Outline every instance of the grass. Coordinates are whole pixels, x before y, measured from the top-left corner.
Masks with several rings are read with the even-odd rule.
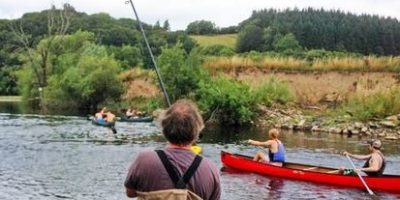
[[[201,46],[221,45],[223,45],[234,49],[236,44],[237,36],[237,34],[226,34],[222,35],[212,35],[208,36],[204,35],[195,35],[189,36],[192,38]]]
[[[261,58],[255,59],[257,60],[247,57],[234,56],[230,57],[211,57],[207,59],[204,65],[210,72],[220,71],[243,70],[250,68],[255,68],[268,70],[285,71],[311,72],[320,71],[356,72],[358,71],[363,72],[400,72],[400,57],[394,57],[390,56],[384,57],[379,57],[371,56],[359,58],[350,57],[336,58],[338,57],[330,58],[323,58],[312,61],[308,61],[305,59],[301,59],[290,57],[270,57],[266,56]]]
[[[21,101],[21,96],[0,96],[0,102],[17,102]]]

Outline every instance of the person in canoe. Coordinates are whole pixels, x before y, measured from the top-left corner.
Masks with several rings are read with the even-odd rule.
[[[105,107],[103,107],[99,112],[95,113],[95,119],[97,122],[104,123],[106,122],[106,116],[107,118],[106,113],[107,108]]]
[[[283,143],[278,139],[279,135],[279,131],[276,129],[271,129],[269,132],[269,140],[262,142],[263,141],[249,140],[248,141],[249,144],[258,146],[267,147],[269,151],[268,152],[269,163],[278,166],[282,166],[285,161],[285,151]],[[255,161],[262,162],[268,162],[268,161],[264,152],[260,151],[258,152],[257,152],[253,160]]]
[[[114,114],[110,111],[109,111],[105,113],[105,121],[108,123],[116,121],[116,117],[115,114]]]
[[[138,118],[137,113],[137,111],[136,110],[132,108],[128,108],[125,113],[126,118],[130,119],[131,118]]]
[[[355,170],[361,171],[368,175],[369,176],[381,176],[383,173],[386,165],[385,158],[382,152],[380,151],[382,144],[380,140],[373,140],[369,142],[368,148],[370,152],[370,154],[366,155],[355,155],[347,152],[347,151],[343,152],[344,155],[347,155],[352,158],[360,160],[366,160],[366,161],[363,167]],[[350,173],[345,171],[344,169],[344,174],[351,174],[351,171]]]

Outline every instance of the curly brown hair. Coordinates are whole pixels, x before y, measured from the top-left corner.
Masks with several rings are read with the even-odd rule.
[[[167,140],[171,143],[177,145],[188,145],[194,142],[199,138],[199,134],[204,127],[203,119],[199,113],[197,106],[189,100],[178,100],[162,115],[161,124],[162,128],[162,132]]]

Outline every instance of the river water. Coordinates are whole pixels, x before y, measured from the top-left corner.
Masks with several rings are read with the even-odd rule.
[[[158,127],[153,123],[117,123],[117,139],[109,129],[93,125],[83,117],[47,116],[29,114],[14,114],[0,113],[0,199],[9,200],[42,199],[100,199],[115,200],[126,199],[123,184],[129,166],[139,152],[148,149],[162,148],[165,144]],[[249,173],[237,173],[221,172],[222,199],[369,199],[368,194],[364,191],[283,179],[262,176]],[[346,159],[337,153],[342,150],[359,153],[367,153],[365,139],[344,137],[339,135],[292,132],[282,132],[282,139],[287,149],[287,160],[291,162],[308,163],[317,165],[337,167],[342,166],[350,167]],[[262,140],[266,138],[267,130],[259,129],[246,130],[210,128],[204,131],[204,136],[201,141],[204,156],[213,160],[217,167],[221,168],[220,151],[225,150],[241,154],[252,155],[259,150],[255,147],[244,145],[239,142],[250,138]],[[384,141],[384,152],[387,157],[387,167],[385,172],[391,174],[400,174],[400,148],[398,143],[388,141]],[[400,195],[378,192],[378,199],[400,199]],[[360,161],[355,164],[361,165]]]

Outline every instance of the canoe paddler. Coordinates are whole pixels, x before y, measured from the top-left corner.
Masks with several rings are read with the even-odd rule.
[[[267,147],[268,149],[268,157],[269,159],[266,158],[267,156],[264,152],[260,151],[256,153],[255,157],[253,159],[254,161],[263,162],[268,162],[273,165],[282,166],[285,161],[285,149],[282,142],[278,139],[279,135],[279,131],[276,129],[273,129],[269,130],[269,140],[263,142],[261,141],[252,140],[248,140],[248,143],[256,146]]]
[[[352,158],[360,160],[366,160],[365,165],[361,168],[356,169],[363,172],[369,176],[380,176],[383,174],[386,164],[385,159],[383,154],[380,150],[382,146],[382,144],[380,140],[372,140],[368,142],[368,149],[371,153],[367,155],[355,155],[347,152],[343,152],[344,155],[347,155]],[[345,170],[344,169],[344,174],[350,173]]]

